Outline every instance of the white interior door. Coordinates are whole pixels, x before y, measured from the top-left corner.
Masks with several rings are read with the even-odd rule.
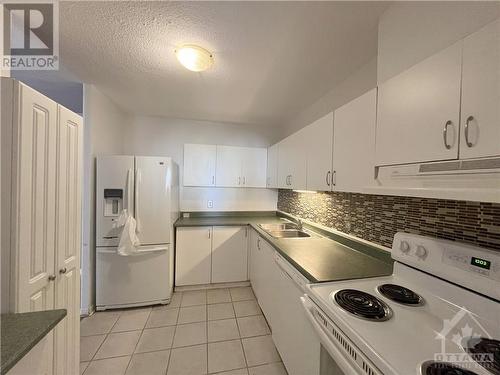
[[[242,148],[242,184],[244,187],[261,188],[266,187],[267,167],[267,148]]]
[[[170,218],[171,172],[172,174],[170,159],[163,157],[150,157],[136,156],[135,161],[135,217],[137,224],[137,234],[140,241],[141,245],[163,244],[170,243]]]
[[[213,228],[212,255],[212,270],[211,283],[232,282],[243,281],[248,280],[248,264],[247,237],[248,227],[237,227],[233,226],[223,227],[218,226]]]
[[[341,107],[335,111],[333,156],[334,186],[334,191],[357,192],[363,192],[363,189],[373,184],[374,178],[374,164],[373,160],[375,152],[376,109],[377,97],[377,89],[373,89],[360,97]]]
[[[175,275],[176,285],[188,285],[209,284],[211,281],[211,260],[212,238],[212,227],[183,227],[177,228],[176,245],[176,262]]]
[[[63,375],[79,372],[79,342],[80,332],[79,328],[80,308],[80,255],[81,233],[81,196],[82,174],[82,143],[83,125],[81,117],[63,107],[58,106],[59,115],[58,120],[57,164],[56,211],[56,299],[55,308],[68,310],[66,318],[58,324],[55,330],[55,350],[54,355],[55,373]]]
[[[320,191],[330,191],[332,178],[332,159],[333,137],[333,111],[306,127],[307,151],[307,190]]]
[[[460,148],[460,158],[467,158],[484,157],[500,155],[500,18],[464,39],[462,89],[462,106]]]
[[[185,144],[184,147],[183,174],[183,186],[196,186],[205,187],[215,186],[216,166],[216,145],[190,144]]]
[[[15,185],[12,190],[17,195],[14,199],[14,211],[17,231],[13,236],[16,260],[14,304],[16,312],[26,312],[53,309],[54,305],[55,230],[56,226],[55,214],[56,200],[56,170],[57,104],[29,87],[19,84],[20,117],[15,136],[18,160],[13,160],[16,166],[13,180]]]
[[[385,165],[454,159],[458,158],[458,145],[462,46],[462,42],[459,42],[432,56],[379,86],[378,97],[378,113],[376,137],[376,165]]]
[[[222,187],[243,187],[242,168],[243,152],[245,148],[232,146],[217,146],[216,181],[217,186]]]

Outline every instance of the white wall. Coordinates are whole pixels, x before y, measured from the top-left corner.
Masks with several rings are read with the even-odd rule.
[[[179,164],[181,185],[180,194],[180,211],[238,211],[261,210],[275,210],[277,202],[277,192],[265,189],[196,188],[182,186],[183,146],[186,143],[219,144],[239,146],[262,147],[268,147],[276,136],[275,131],[271,127],[242,125],[191,120],[172,119],[160,117],[138,116],[134,117],[126,135],[125,144],[126,154],[170,156]],[[213,200],[213,208],[209,209],[206,204],[208,200]]]
[[[84,89],[84,101],[83,105],[84,119],[84,176],[83,203],[82,246],[82,257],[81,261],[82,279],[81,310],[84,315],[95,307],[95,156],[101,154],[124,154],[124,136],[130,121],[130,117],[110,99],[99,91],[95,86],[85,84]]]
[[[381,83],[392,77],[477,30],[489,22],[500,16],[500,2],[482,2],[478,1],[466,2],[445,1],[441,2],[428,1],[416,2],[406,2],[396,2],[388,8],[380,18],[379,27],[378,50],[378,83]]]
[[[315,121],[330,112],[331,112],[377,86],[377,60],[374,55],[373,59],[345,80],[334,87],[325,95],[308,107],[299,113],[288,123],[280,129],[280,136],[278,140],[280,140]]]

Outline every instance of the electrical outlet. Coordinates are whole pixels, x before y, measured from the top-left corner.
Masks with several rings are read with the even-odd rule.
[[[212,200],[208,200],[207,203],[207,208],[213,208],[213,202]]]

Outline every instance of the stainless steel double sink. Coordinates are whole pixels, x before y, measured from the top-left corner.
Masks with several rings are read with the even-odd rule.
[[[300,225],[290,222],[285,223],[260,224],[259,223],[259,228],[260,227],[274,238],[291,238],[289,239],[298,238],[309,238],[315,235],[307,230],[301,229]]]

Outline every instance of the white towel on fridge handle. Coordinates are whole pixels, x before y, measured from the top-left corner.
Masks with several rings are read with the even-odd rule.
[[[123,210],[118,219],[118,224],[119,226],[123,225],[123,229],[121,234],[117,251],[119,255],[126,256],[135,255],[139,255],[139,250],[140,242],[137,236],[136,231],[136,221],[126,210]]]

